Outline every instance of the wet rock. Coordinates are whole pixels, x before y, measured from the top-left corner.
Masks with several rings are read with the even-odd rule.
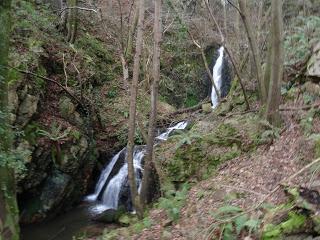
[[[121,216],[124,212],[125,212],[123,208],[118,208],[120,209],[108,209],[94,217],[93,220],[96,221],[106,223],[118,223]]]
[[[59,208],[59,205],[64,198],[67,198],[69,191],[71,181],[71,177],[61,172],[56,170],[44,181],[40,196],[36,194],[29,196],[28,197],[23,204],[23,209],[21,213],[20,220],[21,223],[30,223],[38,221],[44,219],[53,209],[56,211],[54,208]]]

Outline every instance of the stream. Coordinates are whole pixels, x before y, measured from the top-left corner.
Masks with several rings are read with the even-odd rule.
[[[89,210],[88,205],[81,205],[57,217],[50,220],[39,223],[26,226],[22,226],[21,230],[22,236],[22,240],[71,240],[73,236],[74,236],[86,230],[96,232],[102,231],[102,225],[94,222],[90,220],[92,216]],[[103,228],[107,227],[104,223]]]
[[[91,220],[108,209],[117,209],[120,205],[125,207],[127,211],[134,211],[131,201],[128,178],[128,165],[125,160],[126,158],[126,148],[124,148],[114,156],[103,169],[96,185],[93,193],[85,197],[83,203],[79,206],[53,219],[36,224],[26,226],[21,228],[22,236],[22,240],[72,240],[72,237],[82,232],[86,232],[93,235],[101,235],[104,228],[108,227],[113,228],[117,226],[98,223]],[[134,164],[138,193],[140,190],[143,171],[143,160],[145,153],[145,145],[140,146],[135,146],[134,151]],[[223,82],[222,75],[224,47],[220,47],[218,51],[218,57],[215,61],[212,71],[215,84],[220,95]],[[170,135],[176,130],[181,130],[187,128],[188,121],[182,121],[168,128],[162,133],[155,138],[155,145],[167,140]],[[211,94],[212,108],[215,108],[218,104],[218,97],[213,85]]]

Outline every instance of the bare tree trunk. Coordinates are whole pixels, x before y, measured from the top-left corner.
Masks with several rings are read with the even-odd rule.
[[[237,40],[238,39],[242,39],[241,37],[240,16],[239,14],[236,14],[235,30],[236,30],[235,32]],[[236,54],[237,58],[237,62],[239,62],[239,58],[242,58],[240,57],[241,55],[241,41],[238,41],[236,47],[237,45],[237,56]]]
[[[76,39],[78,27],[78,18],[79,10],[76,8],[75,8],[73,13],[72,22],[72,30],[71,34],[70,43],[74,43]],[[78,0],[74,0],[73,5],[74,3],[74,7],[77,7],[78,5]]]
[[[246,5],[246,0],[238,0],[239,4],[239,8],[241,12],[241,17],[245,27],[247,34],[250,47],[252,52],[257,78],[259,85],[259,89],[262,103],[265,103],[267,98],[267,93],[263,83],[262,76],[262,74],[261,59],[259,54],[257,41],[253,33],[252,25],[249,20],[248,17],[250,16]]]
[[[18,209],[16,201],[16,188],[14,170],[12,167],[8,167],[8,160],[11,153],[11,148],[12,142],[8,116],[8,85],[7,70],[6,66],[8,61],[9,39],[11,22],[10,14],[11,6],[11,0],[2,0],[0,3],[0,23],[1,21],[0,30],[0,112],[2,116],[0,118],[0,127],[3,132],[0,139],[0,152],[2,156],[0,159],[0,239],[9,240],[19,240],[19,227],[18,222],[19,218],[18,213]]]
[[[272,66],[270,74],[270,82],[268,98],[267,106],[266,115],[267,120],[271,123],[275,125],[279,125],[280,123],[279,107],[280,103],[280,92],[281,84],[283,73],[283,56],[284,52],[283,47],[283,30],[282,7],[282,0],[271,0],[272,12],[272,25],[271,29],[272,33],[271,48],[272,46],[271,58]]]
[[[127,62],[124,56],[123,52],[121,52],[120,55],[121,63],[122,63],[123,79],[123,88],[127,90],[128,90],[129,82],[128,83],[129,75],[129,70]]]
[[[71,43],[74,43],[76,38],[77,29],[78,25],[78,9],[76,8],[78,4],[78,0],[68,0],[68,7],[70,7],[72,8],[68,10],[67,27],[67,41]]]
[[[138,7],[135,7],[134,10],[134,14],[133,21],[130,26],[128,33],[127,44],[125,45],[127,45],[125,50],[124,57],[127,58],[132,54],[133,39],[133,35],[137,26],[139,18],[139,11]]]
[[[222,0],[223,7],[224,19],[224,30],[225,38],[229,37],[228,36],[227,21],[227,8],[225,0]]]
[[[160,44],[162,36],[161,23],[161,0],[155,0],[155,6],[154,33],[153,68],[153,80],[151,88],[151,112],[149,120],[148,139],[146,151],[145,161],[144,168],[144,173],[142,183],[140,198],[142,206],[146,205],[148,200],[148,196],[150,193],[150,187],[149,183],[151,179],[151,171],[154,169],[153,156],[155,133],[157,114],[158,85],[160,80],[160,50],[161,52]]]
[[[128,175],[130,185],[130,189],[132,201],[135,208],[139,216],[142,217],[142,210],[140,206],[140,202],[137,193],[137,189],[133,159],[134,142],[136,119],[136,108],[137,94],[138,82],[140,71],[140,62],[142,50],[143,40],[144,26],[144,19],[145,11],[144,0],[139,0],[139,18],[137,28],[136,53],[135,53],[133,71],[133,76],[130,91],[130,97],[129,120],[129,128],[127,148]]]

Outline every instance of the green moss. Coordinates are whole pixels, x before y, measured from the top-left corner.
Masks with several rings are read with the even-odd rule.
[[[31,122],[24,128],[23,133],[23,138],[28,141],[31,145],[36,145],[37,141],[37,140],[40,136],[38,131],[41,129],[39,125],[35,122]]]
[[[318,158],[320,157],[320,136],[319,139],[315,141],[315,149],[314,147],[315,151],[315,157]]]
[[[44,89],[46,85],[46,81],[41,78],[37,77],[34,77],[34,81],[35,91],[39,91],[44,90]],[[46,77],[47,76],[47,72],[45,68],[41,65],[37,68],[36,73],[37,75]]]
[[[263,231],[262,239],[266,240],[273,239],[283,239],[285,235],[288,235],[292,233],[299,232],[305,225],[307,219],[306,216],[291,211],[288,215],[287,219],[279,224],[268,224],[266,225],[264,230]]]
[[[8,74],[9,86],[12,85],[13,85],[23,78],[22,74],[18,72],[13,69],[9,69]]]

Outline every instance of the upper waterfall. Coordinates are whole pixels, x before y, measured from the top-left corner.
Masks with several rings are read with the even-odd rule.
[[[222,78],[223,57],[224,55],[224,47],[222,46],[218,49],[219,55],[214,65],[212,72],[213,77],[215,85],[218,91],[219,96],[221,94]],[[212,104],[212,108],[216,108],[218,104],[218,96],[213,86],[212,87],[211,98]]]

